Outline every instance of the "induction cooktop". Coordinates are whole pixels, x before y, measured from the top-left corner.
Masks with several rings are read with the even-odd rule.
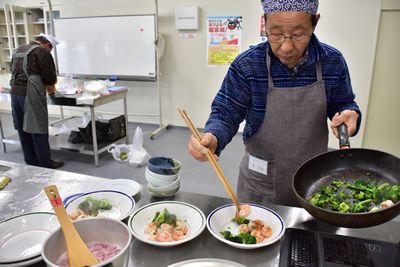
[[[291,228],[287,228],[285,234],[280,253],[280,267],[343,267],[347,266],[366,267],[400,267],[400,244],[351,237]]]

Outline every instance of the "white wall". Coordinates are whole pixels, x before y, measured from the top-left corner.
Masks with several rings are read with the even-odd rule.
[[[378,44],[370,99],[368,116],[366,121],[366,125],[364,143],[365,147],[384,151],[400,157],[400,108],[399,104],[400,98],[399,74],[400,64],[400,54],[397,52],[400,45],[400,39],[398,27],[400,24],[400,0],[396,10],[388,10],[382,11]]]
[[[166,49],[161,60],[161,87],[163,91],[163,114],[168,122],[174,125],[184,125],[176,110],[178,108],[186,108],[197,126],[202,127],[207,119],[210,109],[211,102],[219,88],[227,68],[206,68],[206,17],[216,15],[243,15],[243,28],[242,45],[243,49],[259,42],[259,19],[262,13],[261,5],[259,0],[246,1],[240,0],[159,0],[159,15],[160,31],[166,39]],[[346,57],[352,77],[352,85],[357,96],[357,100],[365,114],[367,107],[379,18],[380,0],[320,0],[321,21],[317,28],[317,34],[322,42],[326,42],[340,49]],[[101,0],[62,0],[61,17],[83,16],[117,15],[148,13],[154,13],[154,3],[150,0],[117,0],[113,1]],[[135,82],[123,82],[130,87],[128,104],[130,113],[158,113],[157,92],[153,83]],[[196,5],[200,8],[200,29],[196,31],[197,38],[193,40],[179,39],[179,31],[175,30],[174,23],[174,7]],[[158,123],[157,117],[131,117],[130,120]],[[362,128],[360,134],[352,140],[353,147],[357,147],[361,145],[363,130]],[[122,110],[121,103],[108,106],[103,110],[116,111]],[[329,143],[333,147],[337,147],[337,142],[334,140]]]
[[[362,126],[358,135],[350,140],[352,146],[357,147],[361,146],[364,133],[368,102],[371,85],[375,51],[378,31],[381,1],[377,0],[321,0],[319,11],[321,14],[321,19],[317,27],[316,32],[320,40],[337,48],[342,52],[347,62],[350,72],[353,89],[356,95],[356,100],[360,107],[363,113],[363,117]],[[329,147],[338,148],[337,140],[331,133],[330,138]]]

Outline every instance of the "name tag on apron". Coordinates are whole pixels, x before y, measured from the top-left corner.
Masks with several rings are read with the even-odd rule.
[[[249,169],[262,174],[267,175],[268,173],[268,161],[263,160],[255,157],[251,155],[249,155],[249,160],[248,167]]]

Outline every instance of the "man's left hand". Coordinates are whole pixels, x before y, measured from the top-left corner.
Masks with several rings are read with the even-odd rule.
[[[56,89],[54,85],[49,85],[51,86],[47,86],[47,91],[49,95],[50,93],[50,95],[55,93],[56,91]]]
[[[349,136],[351,136],[355,133],[356,129],[357,122],[358,116],[359,116],[357,112],[353,110],[345,110],[340,113],[336,113],[332,119],[331,126],[332,130],[336,137],[338,137],[338,126],[344,123],[347,125],[348,133]]]

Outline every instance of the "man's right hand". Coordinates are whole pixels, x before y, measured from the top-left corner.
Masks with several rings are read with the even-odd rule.
[[[202,138],[201,142],[197,141],[197,139],[192,135],[190,138],[188,145],[190,154],[196,159],[202,162],[208,161],[207,160],[207,147],[214,155],[215,159],[216,159],[218,160],[218,156],[214,154],[217,148],[218,146],[218,141],[216,137],[213,134],[209,133],[203,133],[205,134],[201,134]]]

